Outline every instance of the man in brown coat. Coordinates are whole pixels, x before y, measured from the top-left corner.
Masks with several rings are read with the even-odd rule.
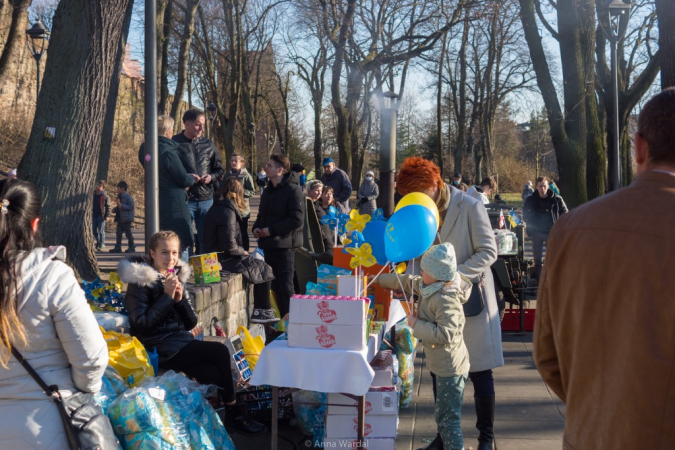
[[[562,217],[552,229],[540,287],[534,335],[534,354],[537,367],[545,381],[566,404],[566,420],[563,449],[570,450],[675,449],[675,296],[672,285],[675,275],[675,89],[668,89],[653,97],[641,110],[635,141],[638,176],[630,186],[583,205]]]

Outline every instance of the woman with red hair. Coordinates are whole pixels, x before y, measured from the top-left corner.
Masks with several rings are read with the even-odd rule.
[[[459,190],[444,183],[438,167],[432,162],[419,157],[412,157],[405,160],[397,177],[397,189],[402,196],[416,191],[427,194],[438,206],[441,220],[437,240],[451,243],[456,251],[457,270],[475,283],[473,289],[478,289],[482,285],[484,304],[483,310],[477,316],[467,317],[463,336],[468,351],[471,366],[469,376],[473,384],[479,441],[478,450],[491,450],[494,438],[493,427],[495,403],[494,382],[491,370],[504,364],[501,340],[501,331],[496,293],[490,267],[497,258],[497,248],[486,210],[482,203]],[[439,434],[424,450],[444,449],[442,439]],[[434,383],[434,396],[436,396],[435,375],[431,373]]]

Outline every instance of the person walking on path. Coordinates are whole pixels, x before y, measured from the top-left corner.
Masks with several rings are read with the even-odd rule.
[[[521,196],[523,203],[524,204],[530,196],[532,196],[534,193],[533,185],[531,181],[527,181],[527,182],[524,186],[522,191]]]
[[[641,109],[634,138],[637,175],[631,185],[598,198],[574,209],[559,220],[551,230],[546,261],[539,287],[533,344],[533,359],[544,381],[566,405],[563,449],[673,449],[675,441],[675,387],[675,329],[671,323],[675,314],[671,281],[675,262],[675,241],[673,234],[675,191],[675,88],[669,88],[654,96]]]
[[[538,282],[540,280],[543,263],[543,248],[544,244],[548,239],[551,229],[560,216],[568,212],[564,199],[549,188],[549,182],[547,177],[540,177],[536,179],[536,193],[529,197],[524,204],[523,217],[526,223],[526,233],[532,239],[533,247],[533,257],[535,265],[535,275]]]
[[[328,157],[323,160],[322,164],[324,172],[320,179],[325,186],[333,187],[335,199],[344,206],[345,211],[350,211],[350,199],[352,192],[352,186],[348,176],[344,171],[336,167],[332,158]]]
[[[440,169],[432,162],[419,157],[411,157],[404,160],[397,178],[397,186],[401,195],[418,192],[427,194],[438,206],[441,219],[438,234],[440,243],[451,243],[456,253],[458,272],[473,281],[473,289],[482,289],[484,307],[478,315],[466,318],[463,336],[468,350],[471,366],[469,376],[474,388],[474,401],[477,418],[476,427],[479,431],[478,450],[489,450],[493,448],[494,435],[493,428],[495,405],[494,380],[492,370],[504,365],[498,305],[493,277],[490,268],[497,258],[497,248],[487,211],[480,201],[444,183],[440,175]],[[443,443],[438,433],[436,438],[427,446],[427,450],[443,450]],[[434,381],[434,394],[437,389]]]
[[[61,246],[45,248],[40,245],[40,223],[41,201],[34,186],[28,182],[16,180],[1,180],[0,185],[0,311],[0,439],[0,449],[32,450],[63,449],[69,448],[62,419],[56,405],[11,353],[14,347],[49,385],[57,385],[62,396],[80,392],[95,393],[101,390],[103,373],[108,365],[108,348],[73,270],[65,263],[66,249]]]
[[[487,177],[482,180],[480,184],[472,187],[467,190],[466,193],[469,196],[479,200],[484,204],[490,204],[489,196],[496,192],[497,186],[495,179],[491,177]]]
[[[358,191],[357,198],[357,205],[360,214],[365,214],[372,215],[377,208],[376,201],[379,195],[379,190],[378,186],[375,182],[373,171],[368,171]]]
[[[265,262],[271,266],[275,279],[271,285],[276,292],[279,310],[282,318],[289,312],[290,298],[294,293],[294,282],[295,250],[303,245],[303,225],[305,209],[305,201],[300,190],[298,177],[296,173],[290,171],[290,164],[286,155],[272,154],[265,167],[266,174],[270,182],[263,192],[257,217],[253,225],[253,236],[259,240],[259,246],[264,252]]]
[[[261,197],[263,192],[263,191],[266,186],[268,181],[264,169],[261,168],[261,169],[257,176],[257,184],[259,188],[260,192]]]
[[[472,285],[469,279],[461,276],[457,271],[456,257],[453,246],[449,243],[431,246],[421,259],[421,276],[386,274],[381,275],[375,280],[378,284],[386,288],[398,290],[400,286],[405,286],[408,293],[417,295],[419,299],[417,314],[407,315],[407,323],[413,330],[413,335],[425,343],[426,364],[434,375],[437,397],[435,405],[435,417],[443,448],[447,450],[465,450],[461,427],[461,412],[465,383],[470,369],[469,356],[463,337],[463,332],[466,321],[462,305],[468,301]]]
[[[254,309],[250,322],[266,324],[279,321],[271,307],[270,298],[271,282],[274,278],[272,268],[262,260],[254,258],[244,246],[243,236],[248,234],[248,226],[242,216],[247,207],[245,200],[245,192],[242,185],[236,177],[229,177],[224,181],[212,207],[205,217],[204,232],[204,248],[207,253],[216,252],[223,269],[233,273],[240,273],[246,282],[254,285]]]
[[[225,178],[234,177],[238,179],[242,185],[243,189],[243,194],[244,208],[241,212],[241,219],[243,223],[242,234],[242,246],[248,253],[250,246],[248,228],[248,222],[251,216],[249,199],[255,195],[255,186],[252,177],[245,167],[245,160],[240,154],[233,154],[230,160],[231,169],[225,173]]]
[[[202,111],[195,109],[188,109],[183,116],[184,130],[172,138],[181,145],[179,155],[187,173],[194,173],[200,177],[198,181],[190,187],[188,197],[188,205],[192,219],[196,225],[198,241],[203,231],[203,223],[204,217],[213,203],[214,185],[220,177],[224,176],[224,171],[218,151],[214,143],[206,137],[202,136],[206,117]],[[197,242],[197,253],[202,253],[201,244]]]
[[[462,181],[462,174],[460,173],[455,173],[453,179],[453,187],[462,191],[465,192],[469,189],[467,184]]]
[[[189,250],[194,243],[191,228],[191,218],[187,200],[188,195],[186,189],[192,186],[199,181],[201,177],[194,173],[187,173],[179,157],[179,144],[171,139],[174,127],[174,119],[168,116],[159,116],[158,121],[158,146],[159,226],[161,230],[170,230],[177,234],[181,243],[181,258],[186,261],[189,257]],[[139,159],[143,165],[145,155],[145,148],[143,143],[139,151]]]
[[[95,189],[93,204],[93,230],[96,243],[96,250],[101,251],[105,250],[105,224],[111,213],[110,203],[110,199],[106,192],[106,184],[104,180],[100,180]]]
[[[118,194],[116,200],[116,207],[112,210],[115,214],[116,230],[116,244],[114,248],[110,250],[110,253],[122,253],[122,235],[126,235],[128,242],[128,247],[126,253],[135,253],[134,238],[131,229],[132,224],[134,220],[134,211],[135,213],[134,201],[128,192],[128,184],[124,181],[120,181],[117,185],[117,190]]]

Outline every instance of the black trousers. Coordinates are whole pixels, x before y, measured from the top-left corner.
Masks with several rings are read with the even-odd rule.
[[[250,245],[249,235],[248,228],[248,222],[250,217],[245,217],[247,218],[242,218],[241,232],[242,240],[242,247],[243,247],[245,251],[249,251]]]
[[[195,379],[202,384],[213,384],[218,386],[221,399],[224,403],[229,403],[235,400],[235,384],[232,376],[229,349],[222,343],[193,340],[185,346],[176,354],[161,365],[162,369],[182,372]]]
[[[490,370],[475,372],[469,372],[469,378],[472,382],[474,389],[474,397],[487,397],[495,395],[494,386],[494,380],[491,368]],[[432,385],[434,397],[434,401],[436,401],[437,392],[436,387],[436,378],[435,374],[430,372],[433,381]]]
[[[275,279],[272,283],[272,287],[276,293],[278,305],[282,319],[289,311],[290,299],[294,292],[294,261],[295,249],[264,249],[265,262],[272,268]]]
[[[116,233],[116,248],[121,248],[122,244],[122,235],[125,234],[127,238],[129,247],[134,247],[134,240],[133,235],[131,229],[131,223],[125,223],[117,222]]]
[[[270,298],[270,292],[272,281],[268,281],[263,283],[255,284],[253,288],[254,296],[254,309],[271,309]]]

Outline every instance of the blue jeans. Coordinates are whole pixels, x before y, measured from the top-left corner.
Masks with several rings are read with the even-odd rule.
[[[93,218],[93,231],[97,247],[101,247],[105,245],[105,219],[102,217]]]
[[[188,205],[192,219],[195,223],[197,231],[198,241],[196,244],[196,254],[202,254],[203,227],[204,217],[213,204],[213,199],[205,200],[201,201],[193,199],[188,199]]]
[[[443,441],[444,449],[449,450],[464,450],[462,431],[461,428],[461,409],[465,385],[467,374],[451,377],[436,377],[436,386],[438,397],[435,406],[435,418],[439,432]]]

